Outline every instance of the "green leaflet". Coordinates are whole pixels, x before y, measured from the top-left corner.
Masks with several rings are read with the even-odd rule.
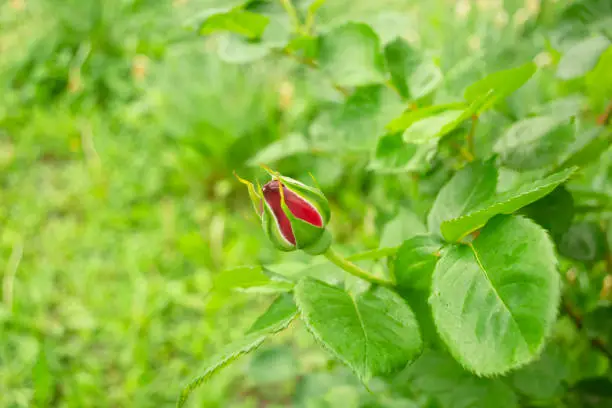
[[[436,115],[445,111],[452,110],[465,110],[469,107],[463,103],[451,103],[447,104],[435,105],[417,109],[410,109],[406,110],[398,117],[389,122],[386,126],[389,131],[393,133],[396,132],[403,131],[416,122],[427,117]]]
[[[261,37],[269,22],[269,18],[263,15],[243,10],[235,9],[227,12],[213,14],[207,17],[201,24],[199,30],[200,34],[205,35],[214,33],[220,31],[229,31],[250,38],[256,38]]]
[[[420,60],[416,50],[412,47],[404,40],[400,38],[397,38],[385,46],[384,53],[388,70],[390,74],[392,82],[400,94],[404,98],[408,98],[410,94],[410,90],[408,87],[408,81],[409,75],[413,72]]]
[[[561,79],[567,80],[579,77],[584,75],[595,67],[601,55],[611,44],[609,39],[604,36],[596,36],[579,42],[572,46],[563,56],[559,62],[557,69],[556,76]]]
[[[572,147],[568,155],[563,161],[558,169],[563,169],[575,166],[585,166],[597,160],[607,149],[612,143],[612,129],[607,129],[601,126],[587,130],[581,133],[580,138]]]
[[[437,140],[433,140],[426,144],[419,145],[411,143],[405,143],[401,133],[383,135],[378,141],[377,147],[371,160],[368,165],[369,169],[381,174],[404,174],[408,172],[416,172],[428,170],[431,166],[431,162],[436,153],[437,145]]]
[[[439,234],[442,223],[446,221],[460,216],[490,199],[495,193],[498,174],[493,162],[490,161],[485,163],[481,162],[473,162],[467,165],[457,172],[453,176],[442,188],[438,194],[428,215],[427,223],[429,231],[435,234]]]
[[[225,270],[213,276],[213,288],[217,291],[229,291],[235,289],[242,289],[264,285],[271,281],[270,277],[264,273],[262,267],[258,265],[252,266],[244,266]]]
[[[419,99],[425,97],[437,89],[441,84],[443,80],[443,75],[439,67],[431,61],[425,60],[418,65],[411,74],[408,81],[408,86],[412,99]]]
[[[426,229],[421,220],[413,211],[407,208],[401,208],[395,217],[384,225],[381,235],[380,248],[398,247],[406,240],[413,237],[413,236],[426,233]]]
[[[559,186],[549,194],[541,199],[527,206],[522,208],[520,212],[532,219],[548,231],[555,240],[568,230],[572,222],[574,215],[574,203],[572,195],[564,186]]]
[[[257,152],[257,154],[249,160],[247,164],[253,166],[264,164],[269,165],[287,157],[308,153],[310,151],[310,147],[305,137],[301,134],[297,133],[293,133],[287,137],[274,142]]]
[[[439,351],[427,350],[401,375],[401,383],[419,392],[430,396],[438,403],[440,408],[519,408],[517,395],[513,391],[502,379],[491,379],[477,377],[464,369],[448,355]]]
[[[413,312],[403,299],[393,291],[379,286],[353,297],[341,289],[307,277],[299,282],[295,289],[295,300],[303,320],[309,330],[320,344],[352,369],[364,384],[374,376],[388,374],[401,369],[418,354],[422,345],[419,329]]]
[[[405,241],[398,249],[394,264],[394,272],[397,284],[400,288],[423,289],[429,289],[431,281],[431,277],[439,257],[439,252],[442,248],[443,244],[437,238],[430,236],[416,236]]]
[[[538,359],[530,364],[512,373],[509,378],[510,382],[519,392],[532,398],[539,401],[553,400],[561,395],[564,390],[564,382],[567,378],[569,370],[569,357],[567,352],[554,343],[549,343],[546,348]]]
[[[476,113],[489,109],[499,101],[514,92],[526,83],[533,75],[536,71],[536,67],[534,63],[530,62],[523,65],[510,69],[492,73],[467,87],[464,93],[465,100],[471,104],[477,103]]]
[[[247,332],[247,334],[266,332],[271,329],[274,330],[285,323],[287,319],[292,319],[297,313],[297,309],[292,297],[290,294],[284,294],[276,298],[266,311],[266,312],[259,317],[253,324]]]
[[[375,32],[366,24],[350,22],[336,28],[321,37],[319,45],[319,60],[321,68],[327,73],[335,84],[339,86],[350,87],[381,83],[385,82],[385,70],[384,57],[380,48],[380,42]]]
[[[370,151],[374,149],[380,136],[384,134],[386,124],[393,118],[399,115],[404,110],[405,106],[400,97],[390,89],[382,85],[373,85],[356,88],[342,104],[333,104],[316,118],[311,126],[311,147],[335,153],[339,151]]]
[[[600,225],[594,222],[582,221],[574,224],[561,236],[559,244],[559,251],[561,255],[583,262],[593,262],[604,259],[608,250],[608,245],[606,236]]]
[[[589,90],[588,94],[593,102],[606,103],[612,93],[612,47],[608,47],[607,50],[602,53],[596,66],[585,77],[585,83]]]
[[[178,408],[182,407],[191,393],[195,389],[211,377],[216,372],[242,355],[247,353],[255,349],[261,345],[266,338],[273,334],[285,329],[298,313],[290,294],[283,294],[277,298],[263,315],[258,318],[245,337],[229,345],[209,360],[206,364],[202,374],[189,383],[182,391],[179,399],[177,403]]]
[[[465,110],[449,110],[435,115],[426,117],[415,122],[404,131],[403,138],[406,143],[424,144],[444,136],[456,128],[465,118]]]
[[[538,200],[551,192],[559,185],[567,180],[574,172],[577,168],[573,167],[553,174],[543,179],[532,182],[495,196],[476,207],[468,211],[463,215],[449,220],[443,221],[441,225],[441,231],[445,239],[449,241],[456,241],[473,231],[485,225],[489,219],[498,214],[509,214],[529,204]]]
[[[464,366],[479,375],[501,374],[532,361],[538,354],[555,320],[560,297],[560,282],[556,267],[556,258],[551,240],[543,229],[528,219],[514,216],[498,216],[489,222],[472,244],[452,246],[443,254],[434,271],[430,301],[436,325],[442,338],[455,358]]]
[[[529,170],[548,166],[556,163],[560,155],[567,150],[575,138],[573,125],[567,122],[564,118],[556,116],[542,116],[524,119],[513,124],[496,142],[494,149],[500,155],[502,163],[507,167],[517,170]]]

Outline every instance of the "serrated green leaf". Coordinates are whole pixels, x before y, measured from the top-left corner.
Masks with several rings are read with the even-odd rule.
[[[401,133],[387,134],[379,139],[374,155],[368,165],[368,169],[383,174],[394,174],[401,173],[425,171],[430,168],[432,159],[435,154],[437,145],[437,141],[433,141],[427,144],[419,145],[404,142],[403,137]]]
[[[178,408],[182,407],[193,390],[200,386],[219,370],[239,357],[259,347],[269,336],[278,332],[286,328],[297,314],[297,310],[290,295],[284,294],[278,297],[263,315],[259,317],[245,337],[232,343],[224,348],[209,360],[206,364],[202,374],[189,383],[182,391],[179,399],[177,403]]]
[[[226,291],[236,289],[242,289],[266,284],[270,282],[270,277],[265,274],[261,266],[255,265],[257,266],[247,266],[239,267],[223,271],[213,276],[213,289],[220,291]]]
[[[609,100],[612,93],[612,47],[609,47],[600,57],[599,61],[593,70],[586,75],[585,82],[588,89],[588,94],[591,100],[594,101],[594,105],[601,104],[605,105]]]
[[[427,117],[436,115],[445,111],[454,110],[465,110],[468,106],[463,103],[451,103],[447,104],[434,105],[422,108],[414,109],[409,109],[403,112],[401,116],[397,117],[387,124],[386,128],[392,133],[403,131],[416,122]]]
[[[495,191],[497,182],[497,169],[491,161],[485,163],[477,161],[467,165],[457,172],[442,188],[438,194],[428,215],[427,224],[430,232],[436,234],[440,234],[440,227],[444,221],[451,220],[469,212],[471,209],[475,208],[495,195]]]
[[[576,142],[570,147],[569,152],[566,152],[566,157],[558,168],[560,170],[576,166],[581,167],[586,166],[598,160],[603,153],[609,148],[612,143],[612,129],[607,129],[603,127],[597,127],[586,131],[578,133]]]
[[[312,145],[319,149],[331,151],[337,154],[339,150],[365,150],[369,152],[374,149],[380,136],[385,133],[384,127],[389,120],[399,114],[404,106],[399,96],[389,88],[378,85],[357,88],[342,105],[337,105],[323,112],[310,127]]]
[[[490,221],[470,245],[457,245],[445,251],[438,263],[433,275],[431,304],[436,325],[442,338],[455,358],[465,367],[479,375],[501,374],[532,361],[538,355],[555,320],[560,296],[560,284],[552,242],[544,230],[528,219],[512,216],[498,216]]]
[[[278,324],[284,324],[288,319],[292,319],[297,313],[297,309],[294,301],[292,295],[288,294],[282,294],[274,300],[265,313],[258,318],[247,332],[248,335],[257,332],[270,331],[270,330],[274,331]]]
[[[397,38],[385,46],[384,53],[388,69],[391,76],[391,80],[403,98],[407,98],[411,95],[408,86],[408,78],[410,78],[410,74],[414,71],[420,60],[415,50],[404,40],[400,38]]]
[[[384,226],[381,234],[380,247],[384,248],[393,247],[398,247],[406,240],[417,235],[426,233],[426,228],[420,218],[412,211],[407,208],[401,208],[397,216],[387,223]]]
[[[313,60],[317,58],[318,52],[318,38],[314,37],[310,35],[302,35],[295,37],[289,41],[285,49],[288,52],[292,55],[301,57],[306,60]]]
[[[429,289],[431,282],[431,277],[440,255],[439,251],[442,249],[443,244],[437,238],[430,236],[416,236],[405,241],[398,249],[394,263],[394,273],[397,284],[400,288],[411,289]]]
[[[429,396],[437,402],[440,408],[519,408],[518,398],[511,388],[500,379],[480,378],[468,372],[449,356],[433,350],[427,350],[401,375],[401,385],[405,381],[407,386],[422,394]]]
[[[445,239],[449,241],[455,241],[463,237],[469,233],[478,229],[485,225],[489,219],[498,214],[510,214],[527,205],[538,200],[551,192],[558,186],[564,182],[572,175],[576,168],[571,168],[555,173],[543,179],[529,183],[495,196],[461,216],[442,222],[441,227],[441,231]]]
[[[517,170],[530,170],[547,166],[554,164],[558,158],[571,144],[575,138],[573,126],[558,117],[552,116],[545,116],[524,119],[513,124],[497,141],[494,147],[494,151],[499,153],[503,164],[507,167]]]
[[[434,323],[430,305],[428,301],[430,294],[429,288],[431,283],[431,274],[429,275],[430,281],[427,289],[420,289],[404,288],[398,287],[398,293],[408,304],[415,314],[424,345],[425,350],[429,347],[439,348],[444,346],[438,334],[436,327]]]
[[[426,117],[415,122],[404,131],[403,138],[406,143],[424,144],[436,139],[440,138],[454,130],[465,118],[465,111],[461,110],[448,110],[435,115]]]
[[[211,34],[220,31],[229,31],[252,39],[261,37],[269,22],[269,18],[263,15],[244,10],[236,9],[231,10],[231,11],[213,14],[207,17],[201,24],[199,30],[200,34],[205,35]]]
[[[402,368],[416,356],[422,345],[418,327],[413,312],[401,297],[389,289],[378,287],[353,297],[342,289],[311,279],[304,279],[297,284],[295,291],[295,300],[303,320],[309,330],[320,344],[351,368],[360,379],[366,383],[374,376],[389,374]]]
[[[561,79],[567,80],[579,77],[584,75],[595,67],[601,55],[611,44],[609,39],[601,35],[586,39],[575,44],[564,53],[557,67],[556,76]]]
[[[222,61],[234,64],[246,64],[263,58],[270,53],[271,49],[270,45],[262,42],[249,42],[237,35],[228,33],[227,35],[223,35],[218,39],[217,50],[218,56]]]
[[[471,104],[476,102],[478,106],[475,113],[481,112],[490,108],[498,102],[523,86],[533,75],[536,71],[536,67],[534,63],[530,62],[523,65],[513,68],[492,73],[467,87],[464,93],[465,100]]]
[[[591,338],[601,338],[608,347],[612,347],[612,305],[601,305],[585,315],[583,320],[585,329]]]
[[[443,80],[443,75],[439,67],[431,61],[422,61],[412,72],[408,81],[408,86],[412,99],[419,99],[428,95],[437,89],[441,84]]]
[[[238,341],[232,343],[207,362],[206,367],[202,374],[186,386],[183,390],[177,404],[178,408],[183,406],[191,393],[194,390],[207,380],[216,372],[242,355],[247,353],[259,347],[268,336],[264,334],[257,333],[249,335]]]
[[[380,42],[375,32],[366,24],[350,22],[336,28],[321,37],[319,47],[319,60],[321,68],[327,73],[336,85],[346,87],[353,87],[385,82],[385,73],[384,58],[380,48]]]
[[[539,401],[553,400],[555,397],[559,397],[563,391],[563,382],[566,378],[568,374],[568,357],[566,351],[553,343],[548,345],[538,360],[514,372],[510,377],[511,384],[522,394]]]
[[[264,164],[268,165],[285,158],[310,151],[310,147],[302,134],[291,134],[286,137],[279,140],[267,146],[261,150],[252,158],[246,164],[253,166]]]
[[[574,215],[574,202],[571,193],[563,186],[559,186],[548,195],[540,199],[521,209],[521,213],[529,217],[545,229],[550,232],[553,237],[558,237],[568,230],[572,222]]]
[[[557,118],[560,120],[566,120],[576,116],[584,109],[586,101],[585,97],[579,94],[575,94],[566,97],[555,99],[545,104],[534,108],[531,112],[534,116],[553,117]]]

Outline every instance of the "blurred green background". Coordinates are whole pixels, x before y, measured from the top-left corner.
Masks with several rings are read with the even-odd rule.
[[[332,201],[334,236],[346,250],[362,250],[401,242],[417,223],[410,217],[423,217],[440,186],[453,171],[452,163],[427,174],[427,183],[418,183],[410,173],[382,174],[372,171],[371,147],[346,142],[376,132],[405,107],[399,98],[377,91],[356,107],[351,124],[331,113],[345,98],[320,72],[270,49],[224,36],[199,36],[189,28],[189,21],[210,7],[226,7],[228,2],[220,0],[3,0],[0,6],[0,276],[2,280],[0,311],[0,407],[172,407],[185,382],[195,376],[205,359],[244,330],[272,299],[266,294],[236,293],[222,300],[210,294],[213,278],[222,270],[247,264],[274,264],[287,269],[311,260],[301,253],[280,254],[266,241],[251,210],[246,191],[231,175],[235,169],[242,177],[264,177],[254,164],[264,162],[303,181],[312,172]],[[452,101],[465,86],[489,72],[533,60],[541,67],[537,85],[524,87],[508,104],[509,115],[520,116],[547,102],[555,89],[551,67],[573,38],[584,34],[579,26],[559,24],[561,0],[545,2],[547,10],[536,0],[464,1],[330,0],[317,12],[316,30],[325,31],[348,20],[368,22],[385,44],[400,36],[443,72],[435,101]],[[414,407],[416,403],[387,393],[369,394],[352,375],[320,350],[297,322],[287,332],[219,374],[190,398],[191,407]],[[267,43],[282,42],[291,28],[280,2],[262,2],[258,5],[274,19]],[[485,153],[492,143],[485,129],[501,124],[493,112],[484,122],[476,147]],[[320,277],[338,273],[333,266],[309,265]],[[538,26],[552,29],[552,36],[536,35]],[[307,1],[294,1],[297,7],[308,7]],[[603,110],[597,99],[593,111]],[[383,99],[384,110],[374,104]]]

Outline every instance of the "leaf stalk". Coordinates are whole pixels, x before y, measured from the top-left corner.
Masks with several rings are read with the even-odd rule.
[[[332,248],[330,247],[323,255],[330,261],[348,273],[352,275],[372,283],[378,285],[390,288],[394,288],[395,284],[388,280],[377,277],[359,267],[355,264],[347,260]]]

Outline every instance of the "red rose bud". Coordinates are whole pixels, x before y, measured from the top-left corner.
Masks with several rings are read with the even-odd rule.
[[[262,220],[262,224],[267,235],[277,248],[286,251],[301,249],[312,254],[318,254],[326,251],[331,243],[331,237],[326,228],[330,218],[329,206],[327,200],[320,190],[306,185],[298,181],[266,169],[273,176],[273,180],[258,188],[258,193],[252,184],[242,179],[238,179],[247,185],[256,211]]]

